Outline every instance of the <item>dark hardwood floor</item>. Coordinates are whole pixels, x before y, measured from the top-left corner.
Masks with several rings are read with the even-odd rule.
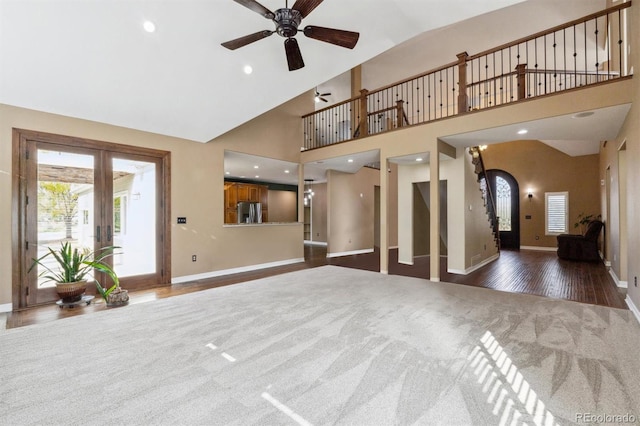
[[[552,252],[503,250],[499,259],[480,269],[467,275],[450,274],[446,272],[446,258],[441,258],[441,281],[487,288],[508,292],[523,293],[623,309],[629,309],[624,301],[625,293],[617,288],[603,263],[572,262],[561,260]],[[305,246],[305,262],[289,265],[200,280],[191,283],[172,285],[130,293],[130,303],[134,304],[237,283],[328,264],[374,271],[379,271],[379,254],[377,250],[372,253],[334,258],[326,258],[326,248],[321,246]],[[8,314],[6,328],[13,328],[108,309],[102,300],[98,300],[90,305],[61,309],[55,305],[46,305]],[[429,256],[416,257],[412,266],[397,263],[398,249],[389,251],[389,274],[410,276],[429,279]]]

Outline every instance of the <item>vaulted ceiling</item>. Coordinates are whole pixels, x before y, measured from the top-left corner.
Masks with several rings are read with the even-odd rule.
[[[0,0],[0,103],[90,120],[202,142],[206,142],[419,34],[517,3],[521,0],[324,0],[300,25],[316,25],[360,32],[360,39],[355,49],[350,50],[297,35],[306,66],[300,70],[288,72],[282,38],[275,35],[234,51],[223,48],[219,43],[262,30],[274,30],[274,23],[231,0],[102,0]],[[272,11],[285,6],[285,0],[261,0],[261,4]],[[142,28],[146,20],[155,23],[155,32],[149,33]],[[242,71],[247,64],[254,70],[250,75]]]

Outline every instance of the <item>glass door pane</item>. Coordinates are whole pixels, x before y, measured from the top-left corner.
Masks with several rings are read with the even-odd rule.
[[[114,257],[114,269],[120,278],[139,275],[154,274],[157,270],[157,261],[156,238],[157,234],[156,211],[157,202],[156,173],[156,163],[120,158],[112,158],[113,178],[113,210],[112,219],[113,245],[121,247]]]
[[[73,248],[94,251],[94,156],[46,149],[37,149],[37,217],[36,221],[37,247],[36,257],[40,257],[47,253],[49,246],[56,251],[63,242],[69,242]],[[55,287],[55,282],[44,282],[45,278],[38,278],[37,290]],[[55,272],[58,268],[55,259],[50,256],[46,262]],[[38,275],[46,268],[38,266]],[[43,298],[39,296],[37,301],[42,302]]]

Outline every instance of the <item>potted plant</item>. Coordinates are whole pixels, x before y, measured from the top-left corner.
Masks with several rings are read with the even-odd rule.
[[[584,234],[586,230],[586,226],[593,220],[599,220],[601,219],[601,215],[599,214],[596,216],[592,214],[586,215],[584,212],[579,214],[577,218],[577,222],[574,223],[574,228],[576,228],[580,227],[581,234]]]
[[[128,291],[123,289],[119,286],[119,282],[117,276],[112,278],[113,282],[112,286],[107,289],[103,288],[96,280],[96,287],[98,291],[105,301],[108,306],[118,306],[127,304],[129,300]]]
[[[93,252],[88,249],[72,248],[70,242],[62,242],[61,247],[55,250],[49,246],[46,254],[34,260],[29,272],[38,265],[44,268],[38,277],[45,277],[45,282],[54,281],[58,295],[64,303],[72,303],[81,300],[86,288],[87,281],[86,276],[95,269],[106,274],[113,280],[115,288],[119,288],[119,280],[112,267],[105,263],[105,259],[113,255],[113,251],[120,247],[112,246],[102,248]],[[44,260],[51,256],[57,264],[56,270]],[[96,286],[101,295],[106,298],[103,294],[104,290],[96,278]],[[110,293],[114,290],[113,285],[108,292]]]

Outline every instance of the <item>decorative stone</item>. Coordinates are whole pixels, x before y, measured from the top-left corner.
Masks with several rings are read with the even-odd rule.
[[[122,289],[119,287],[112,292],[107,296],[107,306],[119,306],[128,304],[129,298],[127,290]]]

